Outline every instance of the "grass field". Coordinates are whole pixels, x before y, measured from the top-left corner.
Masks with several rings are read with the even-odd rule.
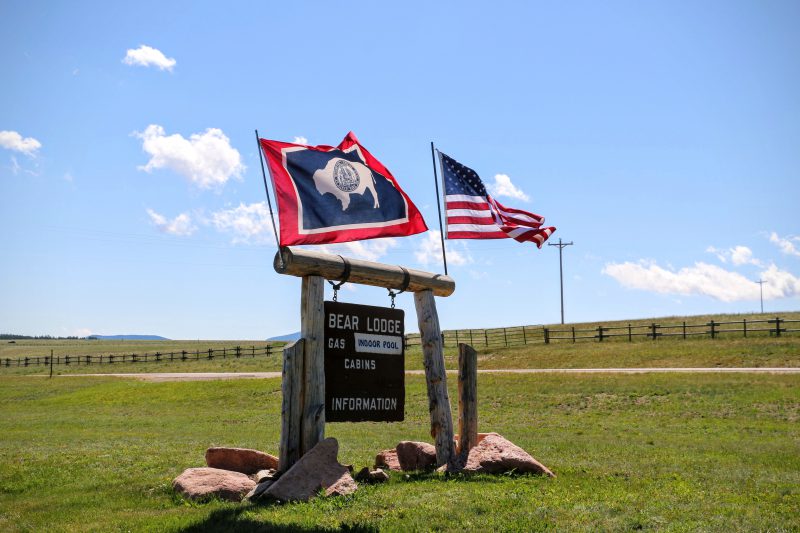
[[[800,375],[481,375],[479,379],[480,430],[498,430],[557,472],[557,479],[515,476],[446,479],[437,475],[393,475],[389,484],[361,489],[354,495],[301,504],[254,506],[215,502],[193,505],[173,495],[169,482],[186,467],[202,465],[205,448],[214,445],[246,446],[276,452],[279,432],[280,384],[278,379],[211,382],[149,383],[110,378],[0,377],[0,531],[97,531],[422,530],[629,530],[634,529],[772,531],[798,530],[800,520]],[[406,422],[391,424],[327,424],[327,435],[340,439],[340,460],[358,467],[371,464],[377,451],[405,439],[429,440],[425,386],[421,377],[407,377]]]

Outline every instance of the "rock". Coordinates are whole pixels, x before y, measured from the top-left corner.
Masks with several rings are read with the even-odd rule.
[[[216,447],[211,447],[206,452],[205,456],[208,467],[216,468],[238,472],[250,475],[265,469],[278,469],[278,459],[274,456],[257,450],[238,448]]]
[[[333,438],[327,438],[320,442],[300,459],[264,492],[263,496],[285,501],[306,501],[315,496],[320,489],[325,490],[325,494],[349,494],[356,490],[357,486],[346,466],[340,464],[337,459],[338,449],[338,441]]]
[[[268,479],[264,481],[257,484],[244,498],[251,501],[257,501],[263,494],[271,485],[275,483],[276,479]]]
[[[331,486],[325,490],[325,496],[342,496],[354,493],[359,487],[348,471],[345,475],[344,475]]]
[[[400,466],[403,471],[409,471],[431,469],[435,468],[436,464],[436,451],[435,446],[424,442],[404,441],[398,444],[396,449],[398,461]]]
[[[459,435],[455,433],[454,438],[454,446],[457,454],[461,454],[459,439]],[[477,436],[477,442],[476,444],[481,442],[486,436],[491,434],[493,433],[478,433]]]
[[[242,497],[256,486],[255,482],[246,475],[241,473],[214,468],[202,467],[187,469],[173,481],[173,488],[187,498],[193,500],[206,499],[214,496],[231,501],[241,501]]]
[[[381,469],[379,467],[375,470],[371,471],[368,467],[364,467],[355,475],[354,479],[359,482],[373,483],[377,483],[384,482],[389,480],[389,475]]]
[[[399,463],[396,449],[390,449],[388,450],[384,450],[377,454],[375,462],[375,468],[384,467],[391,470],[400,471],[402,470]]]
[[[260,471],[250,476],[255,482],[260,484],[262,482],[276,478],[277,474],[277,470],[273,469],[265,469]]]
[[[466,460],[466,464],[463,470],[464,472],[487,473],[501,473],[513,470],[520,473],[535,473],[555,477],[552,472],[522,449],[496,433],[489,433],[474,447],[470,451]]]

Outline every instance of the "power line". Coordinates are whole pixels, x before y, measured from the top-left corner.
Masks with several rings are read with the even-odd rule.
[[[559,256],[560,278],[561,311],[561,324],[564,324],[564,302],[563,279],[563,268],[562,251],[564,247],[575,244],[573,242],[563,243],[560,237],[558,243],[548,243],[548,246],[557,246],[559,249]]]

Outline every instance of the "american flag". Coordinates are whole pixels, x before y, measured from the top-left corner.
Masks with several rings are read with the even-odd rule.
[[[446,214],[446,239],[489,239],[512,238],[519,242],[533,241],[539,249],[556,229],[555,227],[542,227],[545,217],[522,210],[505,207],[494,199],[487,191],[481,180],[475,171],[461,164],[443,153],[439,152],[445,198]]]

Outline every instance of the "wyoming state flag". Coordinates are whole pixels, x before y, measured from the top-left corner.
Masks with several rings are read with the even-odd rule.
[[[280,225],[280,245],[319,244],[345,242],[382,237],[413,235],[428,230],[423,217],[389,171],[360,144],[351,131],[338,146],[312,146],[260,139],[260,143],[267,160],[277,200]]]

